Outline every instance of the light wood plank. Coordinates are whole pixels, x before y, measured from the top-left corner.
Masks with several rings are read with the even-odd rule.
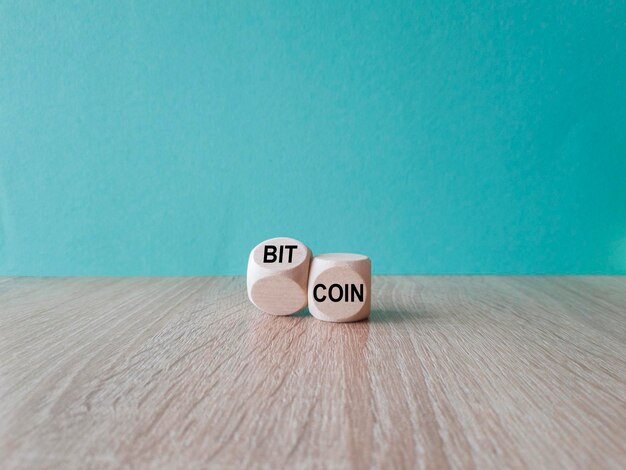
[[[431,277],[374,277],[371,321],[344,325],[319,322],[307,314],[281,318],[261,314],[247,301],[244,278],[8,278],[0,283],[0,459],[2,468],[207,468],[366,468],[624,468],[626,458],[626,277]]]

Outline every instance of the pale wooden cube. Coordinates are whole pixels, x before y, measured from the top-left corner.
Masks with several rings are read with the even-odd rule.
[[[267,313],[275,315],[289,315],[303,309],[307,304],[307,286],[311,255],[310,249],[300,241],[290,238],[280,237],[267,240],[256,246],[250,253],[247,271],[247,290],[250,301],[258,308]]]
[[[311,266],[309,274],[308,299],[309,310],[314,317],[320,320],[332,322],[350,322],[363,320],[369,317],[371,306],[371,261],[367,256],[347,253],[336,253],[315,256],[311,262]]]

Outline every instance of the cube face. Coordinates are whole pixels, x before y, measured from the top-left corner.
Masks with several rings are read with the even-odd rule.
[[[280,316],[292,314],[306,307],[307,303],[306,289],[290,278],[278,275],[263,278],[258,280],[251,286],[249,296],[254,305],[264,312]]]
[[[371,262],[366,256],[354,254],[327,254],[313,258],[309,276],[308,301],[311,314],[321,320],[333,322],[347,322],[363,320],[369,316],[371,307]]]
[[[251,251],[248,262],[247,279],[248,296],[251,302],[262,311],[275,315],[288,315],[296,312],[307,306],[307,286],[311,252],[307,246],[295,239],[284,237],[280,237],[264,241],[258,245]]]
[[[292,238],[280,237],[267,240],[256,246],[252,251],[251,256],[256,266],[276,272],[286,271],[296,269],[305,262],[309,268],[310,254],[310,250],[302,243]]]

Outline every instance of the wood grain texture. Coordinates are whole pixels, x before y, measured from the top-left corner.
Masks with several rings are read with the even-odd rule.
[[[0,459],[2,468],[367,468],[623,468],[626,458],[626,277],[374,277],[372,314],[368,322],[341,324],[320,322],[308,315],[277,317],[261,314],[247,301],[245,278],[0,278]]]

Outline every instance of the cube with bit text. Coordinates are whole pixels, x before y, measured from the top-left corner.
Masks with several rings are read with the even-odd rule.
[[[275,315],[288,315],[303,309],[307,304],[307,286],[311,255],[310,249],[300,241],[290,238],[280,237],[267,240],[256,246],[250,253],[247,271],[247,288],[250,301],[258,308],[267,313]]]
[[[347,253],[335,253],[316,256],[312,259],[309,275],[308,298],[309,310],[314,317],[320,320],[332,322],[349,322],[362,320],[369,317],[371,306],[371,261],[367,256]]]

